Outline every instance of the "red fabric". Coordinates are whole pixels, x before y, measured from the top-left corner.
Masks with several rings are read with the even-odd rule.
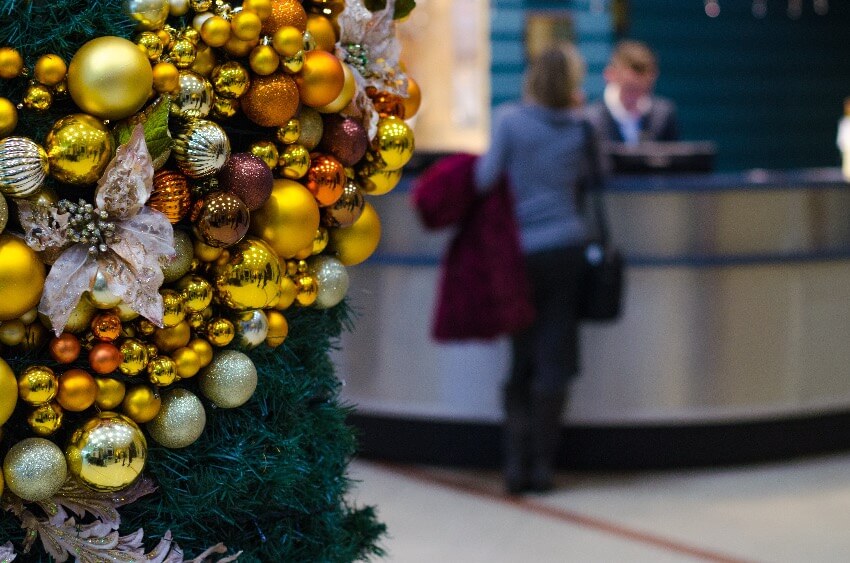
[[[438,341],[490,339],[502,334],[514,333],[531,325],[535,314],[531,300],[531,292],[520,247],[511,193],[504,181],[486,195],[478,196],[475,189],[473,171],[476,155],[458,154],[442,158],[420,175],[413,186],[412,199],[422,221],[428,228],[435,229],[456,224],[460,227],[442,260],[436,310],[432,321],[431,334]]]

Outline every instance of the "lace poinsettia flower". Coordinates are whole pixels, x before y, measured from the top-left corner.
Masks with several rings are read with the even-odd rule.
[[[158,326],[162,326],[163,304],[159,291],[164,279],[159,258],[174,256],[173,228],[165,215],[145,205],[153,190],[153,165],[146,145],[142,126],[137,124],[129,141],[117,149],[116,154],[105,170],[95,190],[95,203],[60,201],[55,207],[22,202],[19,210],[27,244],[36,251],[58,256],[47,276],[38,310],[47,316],[56,334],[60,334],[85,291],[92,290],[98,272],[105,277],[109,290],[132,309]]]

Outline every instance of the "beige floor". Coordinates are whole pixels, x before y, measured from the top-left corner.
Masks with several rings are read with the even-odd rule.
[[[584,562],[672,563],[697,561],[786,563],[850,562],[850,454],[764,465],[716,469],[614,474],[577,473],[559,475],[559,489],[548,495],[527,495],[516,500],[502,496],[497,473],[392,465],[360,460],[351,463],[350,474],[357,482],[350,498],[358,505],[376,505],[380,519],[388,525],[388,535],[383,544],[388,554],[386,561],[401,563],[559,563]]]

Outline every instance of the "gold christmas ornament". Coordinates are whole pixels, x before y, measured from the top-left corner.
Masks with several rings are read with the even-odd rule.
[[[0,321],[16,319],[37,305],[40,299],[45,279],[45,267],[36,253],[32,250],[20,239],[8,234],[0,234]]]
[[[187,14],[190,8],[189,0],[168,0],[169,8],[169,16],[179,17]]]
[[[291,26],[284,26],[277,30],[272,37],[272,46],[279,55],[283,57],[291,57],[295,55],[303,49],[303,38],[302,31],[295,27]]]
[[[393,116],[401,119],[405,119],[405,109],[402,96],[385,91],[379,91],[373,87],[367,88],[367,93],[372,101],[374,108],[378,113],[380,118],[384,118],[389,116]]]
[[[103,36],[88,41],[75,53],[68,67],[68,90],[75,103],[85,112],[102,119],[117,120],[130,116],[140,110],[148,98],[153,82],[151,65],[142,51],[132,41],[114,36]]]
[[[243,11],[250,11],[257,14],[261,21],[265,21],[272,13],[272,0],[243,0],[242,7]]]
[[[171,9],[171,5],[168,0],[124,0],[124,7],[125,11],[136,23],[136,28],[140,30],[155,30],[161,28],[169,15]]]
[[[77,334],[81,333],[89,328],[91,320],[98,310],[91,302],[87,291],[76,305],[73,310],[63,330],[70,333]],[[39,318],[42,324],[52,330],[49,319],[45,316],[39,313]]]
[[[282,344],[285,340],[288,334],[288,323],[283,314],[275,310],[270,310],[266,312],[268,322],[268,330],[265,342],[268,346],[274,348]]]
[[[139,313],[130,308],[131,307],[122,301],[121,303],[112,310],[118,317],[121,322],[124,323],[131,321],[139,317]],[[125,334],[131,327],[127,326],[123,326],[122,329]]]
[[[179,75],[179,70],[172,62],[159,62],[152,68],[153,76],[153,86],[157,93],[174,93],[180,88]]]
[[[257,372],[253,361],[244,353],[234,350],[223,350],[218,353],[198,377],[201,393],[214,404],[221,408],[233,408],[241,406],[250,399],[256,389],[257,381]]]
[[[380,158],[383,170],[397,170],[406,164],[412,156],[415,146],[413,133],[409,126],[402,120],[392,115],[381,119],[378,123],[377,134],[373,144],[374,149]]]
[[[201,360],[197,353],[190,347],[184,346],[174,351],[171,355],[171,359],[173,360],[177,377],[181,379],[191,378],[202,368]]]
[[[112,342],[117,339],[121,332],[122,327],[120,318],[115,314],[111,312],[97,314],[92,320],[91,325],[92,334],[98,339],[102,341]]]
[[[150,385],[142,384],[127,389],[121,405],[122,412],[131,419],[137,423],[144,423],[149,421],[154,418],[161,408],[161,397]]]
[[[214,351],[211,344],[206,340],[202,338],[196,338],[191,340],[187,346],[193,350],[196,354],[198,356],[201,367],[204,367],[210,363],[214,355]]]
[[[0,78],[7,79],[12,79],[20,76],[23,70],[24,66],[23,58],[18,51],[10,47],[2,47],[0,50]]]
[[[74,412],[80,412],[91,406],[95,401],[97,396],[98,388],[94,378],[91,374],[81,369],[70,369],[59,376],[59,387],[56,399],[63,409]]]
[[[336,252],[341,263],[346,266],[356,265],[367,259],[376,249],[380,240],[381,232],[381,224],[378,214],[370,203],[366,202],[363,211],[358,219],[349,227],[333,229],[330,232],[330,241],[329,248]]]
[[[65,455],[68,462],[68,470],[90,489],[100,492],[111,492],[120,491],[135,482],[144,469],[147,457],[147,443],[144,435],[135,422],[128,418],[117,413],[105,411],[83,423],[71,436]]]
[[[368,195],[373,196],[383,195],[393,190],[400,181],[402,174],[402,169],[390,170],[384,170],[368,165],[358,171],[358,178],[363,189]]]
[[[186,389],[179,388],[169,391],[165,396],[159,414],[146,425],[147,430],[153,440],[165,447],[175,449],[185,447],[195,442],[203,432],[206,422],[206,417],[204,408],[199,398]]]
[[[34,68],[34,77],[37,81],[46,86],[55,86],[64,80],[67,72],[67,66],[60,56],[53,54],[44,54],[36,62]]]
[[[149,31],[144,31],[135,37],[135,43],[144,53],[150,61],[155,62],[159,60],[163,51],[163,46],[162,41],[156,33]],[[157,79],[155,69],[152,77],[155,90]]]
[[[165,277],[164,282],[169,283],[173,282],[182,277],[190,270],[194,254],[192,237],[186,232],[181,229],[174,229],[174,247],[177,254],[172,258],[160,258],[160,266]]]
[[[323,252],[326,248],[329,243],[329,233],[327,228],[323,226],[320,226],[316,233],[311,249],[311,255],[317,255]]]
[[[63,451],[51,441],[44,438],[34,437],[21,440],[12,446],[7,453],[3,462],[3,474],[6,487],[13,493],[24,500],[33,502],[47,500],[59,491],[66,478],[68,469]]]
[[[299,179],[306,175],[310,169],[311,163],[311,159],[309,151],[303,145],[295,143],[287,146],[281,154],[278,163],[279,172],[286,178],[293,179]]]
[[[49,169],[47,153],[42,147],[29,139],[22,137],[6,137],[0,141],[0,190],[7,196],[15,198],[23,198],[31,196],[38,192],[43,184]]]
[[[222,128],[214,122],[202,119],[188,121],[178,132],[174,140],[173,155],[181,171],[191,178],[202,178],[215,174],[225,163],[230,155],[230,145],[228,137]]]
[[[298,304],[304,307],[310,306],[314,304],[318,296],[318,284],[315,278],[311,275],[304,273],[297,275],[295,282],[297,290],[295,299]]]
[[[181,347],[186,346],[191,338],[191,328],[188,322],[184,320],[173,327],[157,329],[154,334],[154,342],[159,351],[165,353],[169,353]],[[149,357],[153,358],[153,354]]]
[[[167,356],[158,356],[150,361],[147,366],[148,376],[148,380],[155,385],[159,387],[165,387],[175,382],[177,377],[175,361]]]
[[[179,292],[172,289],[160,289],[159,292],[162,298],[163,304],[163,324],[166,329],[177,325],[185,318],[186,313],[182,296]]]
[[[296,81],[301,101],[306,105],[314,108],[328,105],[338,97],[342,91],[345,81],[345,76],[342,64],[336,56],[326,51],[308,51],[305,55],[304,64],[300,72],[296,77]]]
[[[336,32],[332,22],[325,16],[318,14],[309,14],[307,20],[306,28],[310,33],[316,43],[316,49],[320,49],[329,52],[333,54],[337,40]]]
[[[231,318],[235,328],[234,344],[241,350],[247,351],[257,347],[265,341],[268,335],[269,325],[266,314],[262,310],[256,309],[241,312]]]
[[[189,67],[193,71],[201,75],[209,78],[217,63],[215,50],[206,45],[203,44],[196,49],[196,53],[193,61]]]
[[[206,117],[212,109],[214,98],[213,85],[203,76],[190,70],[180,70],[178,76],[179,89],[176,94],[172,96],[171,112],[179,116],[192,119]]]
[[[115,307],[121,302],[121,298],[113,293],[109,287],[107,278],[101,270],[97,270],[92,287],[88,293],[91,304],[100,309],[111,309]]]
[[[26,327],[23,322],[17,319],[16,320],[6,321],[0,325],[0,343],[1,343],[7,346],[17,346],[24,340],[26,333]]]
[[[269,45],[261,43],[253,48],[249,56],[249,65],[254,73],[261,76],[266,76],[275,72],[280,64],[280,58],[276,51]]]
[[[39,436],[47,436],[52,434],[61,428],[64,417],[62,407],[56,403],[47,403],[36,406],[27,418],[27,422],[33,432]]]
[[[240,100],[242,110],[248,119],[263,127],[279,127],[286,124],[288,120],[294,116],[298,108],[299,100],[299,91],[294,78],[282,73],[275,73],[267,76],[259,76],[252,80],[250,87]]]
[[[124,375],[131,376],[135,376],[142,372],[146,367],[149,360],[147,346],[139,340],[134,338],[127,338],[121,342],[119,346],[122,356],[122,361],[118,368]]]
[[[0,357],[0,426],[6,422],[13,413],[17,403],[18,397],[18,383],[14,373],[9,365]]]
[[[230,22],[219,16],[213,15],[204,21],[200,29],[200,34],[205,43],[211,47],[222,47],[227,43],[231,36],[231,27]]]
[[[421,91],[418,84],[408,75],[407,82],[407,97],[403,99],[403,102],[405,110],[405,119],[410,119],[417,113],[421,104]]]
[[[183,304],[187,311],[194,312],[200,312],[207,308],[211,303],[213,296],[213,289],[210,283],[206,278],[196,275],[189,275],[178,281],[175,287],[181,294],[183,298]]]
[[[239,58],[247,57],[254,47],[259,44],[259,40],[247,41],[242,40],[232,35],[224,46],[224,51],[232,57]]]
[[[293,279],[288,276],[284,276],[281,281],[281,295],[274,307],[276,310],[281,311],[290,307],[294,302],[297,296],[298,288]]]
[[[317,308],[324,309],[330,308],[338,304],[345,296],[349,287],[349,277],[345,267],[336,257],[325,255],[314,257],[309,263],[309,271],[316,280],[318,287],[318,293],[314,304]]]
[[[52,370],[46,366],[38,365],[34,365],[25,369],[17,379],[17,393],[21,400],[31,405],[37,405],[47,403],[54,399],[58,390],[58,379]]]
[[[207,339],[213,346],[222,347],[227,346],[233,339],[235,335],[235,328],[232,322],[223,318],[213,318],[207,323],[206,332]]]
[[[193,229],[195,236],[203,241],[206,245],[217,247],[227,247],[237,243],[244,237],[248,230],[251,222],[249,209],[241,199],[228,192],[218,191],[209,194],[197,202],[192,212]]]
[[[239,98],[247,91],[250,85],[250,75],[246,68],[240,63],[236,61],[228,61],[215,67],[212,72],[211,81],[217,97],[228,98]]]
[[[227,119],[233,117],[238,113],[240,105],[238,99],[233,99],[221,97],[216,97],[212,110],[212,113],[215,118],[222,119]]]
[[[87,114],[72,114],[58,120],[46,136],[44,147],[47,153],[51,176],[64,183],[79,185],[91,184],[98,180],[111,159],[115,150],[115,143],[109,130],[101,121]]]
[[[258,157],[268,166],[270,170],[274,170],[277,165],[279,157],[278,149],[272,141],[258,141],[253,143],[249,148],[250,155],[251,154]]]
[[[334,204],[342,196],[347,180],[343,165],[333,156],[322,154],[313,154],[311,158],[310,168],[307,175],[306,186],[316,199],[320,207],[326,207]]]
[[[282,274],[280,261],[273,248],[263,240],[253,237],[248,237],[231,249],[230,259],[226,263],[215,267],[215,285],[219,301],[224,305],[235,310],[259,309],[271,306],[279,298],[279,285]]]
[[[191,194],[186,176],[176,171],[161,169],[155,173],[153,180],[153,191],[147,203],[151,207],[164,214],[172,224],[178,223],[189,211],[191,206]]]
[[[290,57],[284,57],[281,61],[282,70],[289,74],[295,74],[301,71],[303,68],[305,60],[305,53],[303,50]]]
[[[224,248],[211,246],[196,238],[193,243],[193,251],[196,258],[205,263],[217,261],[224,251]]]
[[[276,133],[277,140],[284,144],[291,144],[297,142],[300,135],[301,129],[300,123],[298,119],[294,118],[288,121],[285,125],[279,128]]]
[[[38,111],[44,111],[51,107],[53,100],[53,96],[49,88],[41,84],[35,83],[28,86],[23,98],[23,106],[28,109]]]
[[[344,75],[344,81],[342,89],[339,94],[334,100],[327,104],[316,108],[320,113],[336,113],[341,111],[349,105],[356,92],[356,82],[354,74],[349,65],[341,62]]]
[[[231,33],[238,38],[242,40],[249,41],[256,40],[260,34],[262,26],[262,22],[259,15],[249,10],[244,9],[234,14],[231,20]]]
[[[118,407],[122,403],[126,390],[125,384],[119,380],[107,377],[96,377],[97,393],[95,403],[100,410],[112,410]]]
[[[365,198],[360,188],[357,183],[349,179],[346,183],[345,187],[341,196],[334,204],[323,209],[322,220],[323,225],[331,228],[346,227],[351,226],[359,217],[362,213],[365,203]]]
[[[301,133],[299,137],[298,142],[309,150],[313,150],[319,143],[323,135],[323,121],[320,113],[316,110],[307,106],[303,106],[296,115],[301,125]]]
[[[187,38],[183,37],[174,42],[169,51],[169,60],[179,69],[187,69],[194,66],[196,60],[197,52],[195,44]]]
[[[0,97],[0,137],[5,137],[13,132],[18,123],[18,113],[14,104],[7,98]]]
[[[302,32],[306,30],[307,18],[307,14],[299,0],[271,0],[271,13],[263,21],[262,34],[272,36],[281,28],[285,26],[291,26],[296,28]]]
[[[258,210],[254,213],[251,229],[252,233],[267,242],[281,259],[294,256],[297,252],[311,243],[319,224],[320,215],[318,206],[314,197],[304,186],[292,180],[284,179],[276,179],[269,200]]]

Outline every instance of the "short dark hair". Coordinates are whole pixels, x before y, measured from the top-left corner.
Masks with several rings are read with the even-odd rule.
[[[645,75],[658,74],[658,65],[656,55],[649,46],[642,42],[633,40],[623,40],[618,42],[611,57],[611,63],[623,65],[638,74]]]

